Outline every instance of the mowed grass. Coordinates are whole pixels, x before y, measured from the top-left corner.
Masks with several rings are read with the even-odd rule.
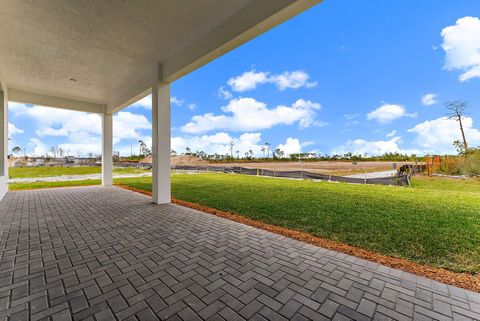
[[[101,167],[97,166],[87,166],[65,167],[58,166],[46,167],[41,166],[39,167],[15,167],[9,168],[9,174],[10,178],[27,178],[48,177],[66,175],[77,175],[100,174],[101,172]],[[134,168],[114,168],[114,174],[134,174],[147,172],[146,170]]]
[[[228,174],[174,174],[172,178],[172,193],[175,198],[226,211],[234,212],[262,222],[307,232],[317,236],[342,242],[384,254],[403,258],[436,267],[442,267],[458,272],[480,273],[480,196],[476,183],[472,183],[473,191],[468,187],[457,189],[455,184],[451,183],[449,188],[436,188],[437,180],[427,188],[428,181],[414,180],[414,188],[305,181],[267,178]],[[151,177],[141,178],[115,179],[115,182],[147,191],[151,191]],[[15,189],[16,185],[12,184],[10,188]]]
[[[412,178],[412,187],[416,189],[436,190],[453,191],[458,191],[470,193],[480,193],[480,178],[459,179],[455,178],[438,177],[416,176]]]
[[[90,185],[101,185],[101,180],[90,179],[92,180],[75,180],[69,181],[47,182],[43,182],[21,183],[15,183],[9,184],[9,190],[14,191],[18,190],[41,189],[49,188],[66,187],[91,186]]]

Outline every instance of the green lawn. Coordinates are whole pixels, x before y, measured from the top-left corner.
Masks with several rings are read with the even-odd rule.
[[[176,198],[227,211],[235,212],[250,218],[280,226],[308,232],[318,236],[346,243],[388,255],[400,257],[437,267],[444,267],[457,272],[480,273],[480,183],[474,181],[457,190],[457,182],[445,184],[448,188],[435,181],[429,185],[427,180],[415,179],[412,187],[398,187],[289,180],[226,174],[174,174],[172,178],[172,194]],[[129,178],[114,180],[118,183],[145,190],[151,190],[151,178]],[[11,188],[16,189],[18,185],[12,183]]]
[[[480,179],[476,179],[472,178],[468,179],[463,179],[445,178],[437,177],[415,176],[412,181],[412,186],[417,189],[426,189],[445,190],[460,191],[465,192],[476,193],[480,193]]]
[[[22,183],[17,183],[9,184],[9,190],[15,191],[16,190],[42,189],[43,188],[67,187],[82,186],[97,185],[101,185],[101,180],[97,180],[91,179],[93,180],[80,180],[68,181],[48,182],[44,182]]]
[[[15,167],[9,168],[9,174],[10,178],[26,178],[45,177],[67,175],[76,175],[97,174],[101,173],[101,167],[97,166],[62,167],[58,166],[46,167]],[[134,174],[146,172],[146,170],[134,168],[114,168],[114,173],[119,174]]]

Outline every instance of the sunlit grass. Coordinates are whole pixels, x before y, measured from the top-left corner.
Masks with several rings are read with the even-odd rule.
[[[11,179],[18,178],[28,178],[49,177],[65,175],[76,175],[101,174],[101,166],[79,166],[65,167],[57,166],[47,167],[41,166],[39,167],[15,167],[9,168],[9,175]],[[114,168],[114,174],[136,174],[148,172],[149,171],[141,169],[133,168],[118,168]]]

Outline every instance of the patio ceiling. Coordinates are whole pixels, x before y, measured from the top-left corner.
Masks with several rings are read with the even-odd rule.
[[[159,63],[163,65],[164,79],[170,83],[321,1],[317,0],[189,0],[125,1],[111,0],[97,1],[23,0],[5,0],[0,2],[0,80],[8,89],[9,100],[25,103],[102,113],[118,111],[148,94],[155,78],[154,70]]]

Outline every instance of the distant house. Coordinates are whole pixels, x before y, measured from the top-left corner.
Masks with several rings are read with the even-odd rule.
[[[45,165],[45,159],[43,158],[37,158],[33,159],[33,163],[32,161],[33,166],[41,166]]]
[[[75,157],[73,156],[66,156],[64,159],[64,163],[67,164],[74,164],[75,162]]]

